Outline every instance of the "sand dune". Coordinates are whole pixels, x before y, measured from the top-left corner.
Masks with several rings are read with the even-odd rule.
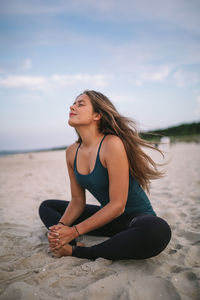
[[[24,299],[42,299],[46,300],[61,299],[97,300],[102,299],[139,300],[150,299],[183,300],[200,299],[200,144],[189,144],[179,143],[166,148],[169,163],[166,167],[167,175],[162,179],[152,182],[150,199],[158,215],[166,219],[172,227],[172,239],[165,251],[156,257],[141,261],[132,260],[112,261],[100,258],[95,261],[71,257],[53,258],[48,251],[46,231],[38,216],[38,208],[41,202],[46,199],[65,199],[70,200],[69,182],[66,169],[64,151],[22,154],[0,157],[0,210],[1,214],[0,225],[1,244],[0,253],[0,299],[9,300]],[[85,236],[83,241],[89,245],[101,242],[104,238]],[[88,192],[88,202],[94,203],[94,200]],[[158,154],[150,153],[156,160],[160,160]]]

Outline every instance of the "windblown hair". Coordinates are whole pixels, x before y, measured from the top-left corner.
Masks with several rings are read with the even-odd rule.
[[[124,145],[127,155],[129,163],[129,167],[131,175],[136,179],[143,188],[149,192],[150,180],[159,178],[163,176],[162,172],[158,171],[157,164],[153,161],[151,157],[146,154],[142,149],[142,147],[147,147],[159,151],[163,155],[161,151],[153,146],[150,142],[144,140],[140,137],[136,128],[136,123],[132,120],[119,114],[119,113],[115,107],[112,103],[106,96],[99,92],[92,90],[86,90],[80,95],[84,94],[87,95],[90,99],[94,112],[101,114],[101,118],[99,122],[99,131],[105,134],[111,134],[119,137],[122,141]],[[82,141],[80,136],[76,130],[78,137],[77,143],[80,143]]]

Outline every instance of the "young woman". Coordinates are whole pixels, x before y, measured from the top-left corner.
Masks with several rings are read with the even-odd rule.
[[[154,161],[143,151],[142,147],[154,148],[139,137],[135,128],[134,122],[120,115],[107,97],[97,91],[87,90],[78,96],[70,108],[69,125],[75,128],[78,135],[78,141],[67,148],[66,157],[71,186],[71,201],[55,200],[46,200],[40,205],[39,212],[41,220],[49,230],[48,237],[50,249],[55,256],[73,256],[81,258],[95,259],[101,257],[108,259],[143,259],[152,257],[164,250],[171,238],[171,231],[169,225],[162,219],[158,217],[153,209],[144,189],[148,191],[150,180],[158,178],[162,175],[157,169]],[[106,241],[87,248],[83,243],[77,242],[79,237],[85,234],[110,237]],[[99,206],[86,204],[85,189],[89,190],[99,202]]]

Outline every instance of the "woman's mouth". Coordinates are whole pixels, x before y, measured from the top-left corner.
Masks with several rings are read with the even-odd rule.
[[[69,113],[70,118],[71,116],[75,116],[76,114],[72,112]]]

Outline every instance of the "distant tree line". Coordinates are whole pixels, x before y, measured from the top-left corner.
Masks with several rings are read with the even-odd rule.
[[[200,122],[196,122],[188,124],[183,124],[176,126],[171,127],[164,129],[160,129],[152,131],[145,132],[141,132],[140,135],[143,139],[148,139],[154,137],[169,136],[169,137],[173,136],[174,137],[179,136],[198,135],[200,135]]]

